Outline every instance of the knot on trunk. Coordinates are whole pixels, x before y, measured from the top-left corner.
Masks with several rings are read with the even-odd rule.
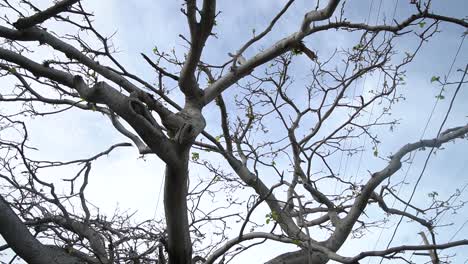
[[[193,143],[198,135],[202,132],[206,125],[205,120],[199,110],[191,110],[183,109],[183,110],[167,118],[167,120],[163,120],[163,124],[167,129],[168,135],[172,140],[181,145],[189,145]]]

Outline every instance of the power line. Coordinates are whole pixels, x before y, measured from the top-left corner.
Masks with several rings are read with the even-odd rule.
[[[363,142],[362,149],[362,153],[361,151],[360,155],[356,172],[354,180],[354,182],[356,182],[358,174],[359,174],[361,164],[363,155],[367,141],[367,137],[364,137]],[[368,122],[366,123],[370,123],[371,119],[372,118],[375,105],[375,99],[371,104],[371,109],[369,115]],[[382,4],[382,0],[380,0],[379,5],[377,11],[377,16],[375,22],[375,24],[377,24],[380,17],[380,13]],[[361,94],[364,94],[365,89],[365,85],[367,77],[367,74],[364,78],[363,84],[363,88]],[[377,82],[377,85],[380,84],[381,77],[382,73],[380,70],[379,75]],[[393,15],[393,20],[395,16],[396,6],[398,4],[397,0],[395,7],[395,9]],[[385,30],[383,38],[385,39],[387,32]]]
[[[369,8],[368,15],[365,21],[366,24],[369,23],[371,15],[372,10],[373,8],[374,0],[372,0]],[[341,153],[340,160],[339,164],[338,175],[340,175],[344,152],[343,150]],[[345,165],[343,173],[343,176],[346,177],[346,173],[349,156],[349,154],[346,158]],[[354,98],[356,90],[357,84],[357,82],[355,82],[355,85],[353,90],[353,94],[352,98]],[[367,75],[364,76],[363,85],[363,90],[364,90],[366,79],[367,79]],[[344,141],[343,145],[344,147],[344,151],[346,148],[347,138],[345,138]],[[337,185],[338,185],[338,181],[335,182],[334,193],[336,193]],[[352,144],[352,138],[350,143],[349,141],[349,147],[351,150]],[[342,190],[340,187],[340,194]],[[380,5],[379,8],[380,10]]]
[[[440,90],[439,95],[436,100],[424,128],[420,138],[421,140],[424,136],[434,113],[441,96],[440,96],[444,90],[446,82],[445,82]],[[446,77],[447,81],[451,73],[456,60],[458,56],[464,41],[466,35],[463,35],[457,50],[453,59]],[[386,247],[387,250],[391,244],[402,221],[403,217],[402,215],[400,219],[395,228],[391,238]],[[404,177],[403,182],[405,181],[407,177],[409,172],[417,153],[415,153],[412,157],[407,170]],[[424,172],[426,165],[425,165],[423,170],[416,184],[410,199],[411,202],[414,192]],[[432,153],[433,148],[432,148],[426,160],[426,164]],[[398,196],[402,188],[401,185],[396,195]],[[408,205],[406,203],[404,211],[406,212]],[[380,239],[380,234],[379,238],[376,243],[376,247]],[[379,264],[381,264],[383,260],[381,257]],[[396,203],[396,197],[395,199],[392,206]],[[396,8],[395,6],[394,12],[396,12]],[[441,129],[445,121],[444,121],[440,129]],[[381,229],[381,234],[383,231]]]
[[[440,137],[439,136],[442,131],[443,127],[445,124],[452,109],[453,105],[454,102],[463,83],[465,77],[468,70],[468,63],[465,67],[464,73],[461,80],[458,85],[452,98],[448,109],[442,122],[437,133],[437,137]],[[435,148],[433,146],[427,156],[420,174],[413,189],[409,199],[405,204],[404,213],[407,209],[413,198],[417,188],[423,176],[428,164],[430,158]],[[400,219],[395,228],[391,238],[387,245],[387,250],[394,238],[403,218],[401,215]],[[454,64],[456,57],[455,57],[453,62],[452,65]],[[463,43],[464,37],[463,38],[461,44]],[[380,264],[383,260],[382,258]],[[457,54],[455,55],[458,55],[458,51]],[[450,68],[449,73],[451,70]],[[432,115],[433,111],[431,114]]]
[[[354,179],[354,182],[356,182],[359,172],[362,160],[362,157],[365,149],[366,141],[367,137],[364,137],[364,141],[360,155],[358,163],[358,165]],[[377,24],[380,17],[380,13],[382,4],[382,0],[380,0],[377,11],[377,15],[375,20],[375,24]],[[372,0],[369,10],[368,16],[365,23],[370,23],[371,12],[374,2],[374,0]],[[365,75],[363,81],[362,89],[361,91],[361,95],[364,94],[367,79],[367,75]],[[373,114],[374,106],[375,106],[375,102],[374,100],[371,104],[371,110],[369,116],[368,123],[369,123]],[[378,84],[380,83],[382,71],[379,72],[379,77],[377,83]],[[353,99],[355,95],[356,88],[355,86],[353,94]],[[385,30],[384,35],[384,40],[387,32]],[[352,175],[350,175],[349,181],[351,181],[351,179]],[[393,17],[395,16],[395,12],[394,11]],[[348,161],[349,160],[346,160],[346,165]],[[345,170],[345,175],[346,173],[346,168]]]
[[[468,218],[462,225],[452,236],[448,242],[450,243],[456,236],[465,226],[468,222]]]
[[[465,189],[468,187],[468,183],[466,183],[459,191],[459,195],[454,198],[454,200],[448,203],[447,207],[449,207],[456,202],[462,193],[464,193]],[[468,160],[467,160],[459,171],[455,174],[455,178],[458,178],[461,173],[465,171],[465,170],[468,165]],[[441,221],[443,217],[444,217],[448,210],[444,210],[446,211],[443,211],[439,218],[434,225],[435,226],[437,226]],[[414,255],[414,251],[409,259],[411,261]],[[442,251],[441,249],[440,252]]]
[[[364,137],[363,145],[362,147],[362,151],[360,155],[357,168],[355,178],[355,182],[357,179],[361,166],[364,151],[366,147],[367,139],[367,137]],[[372,104],[371,109],[367,123],[370,123],[373,113],[375,105],[375,101],[373,101]],[[382,0],[380,0],[380,2],[378,8],[377,15],[375,23],[377,24],[380,16],[380,13],[382,4]],[[392,17],[392,21],[394,21],[398,4],[399,1],[397,0],[395,3],[393,12]],[[376,242],[373,250],[375,250],[381,238],[383,232],[383,228],[380,232]],[[379,84],[381,80],[382,73],[380,70],[378,79],[377,84]],[[362,93],[363,95],[365,88],[365,78],[364,81]],[[385,39],[387,33],[385,30],[383,39],[384,38]],[[368,260],[368,264],[370,263],[371,259],[370,257]]]
[[[436,222],[435,226],[437,226],[439,222],[440,223],[442,219],[445,215],[447,211],[448,210],[444,211]],[[468,183],[466,183],[462,188],[459,193],[463,193],[468,186]],[[450,206],[456,202],[460,196],[456,196],[453,201],[448,204],[448,206]],[[464,170],[468,164],[468,160],[460,171],[464,171]],[[456,175],[458,175],[457,173]]]
[[[156,217],[157,212],[160,199],[161,192],[162,190],[162,186],[164,185],[165,181],[165,173],[159,189],[157,197],[157,201],[154,212],[153,217],[154,220]]]

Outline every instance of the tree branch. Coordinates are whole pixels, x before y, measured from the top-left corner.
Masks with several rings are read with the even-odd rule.
[[[367,202],[372,195],[376,187],[386,179],[392,175],[401,168],[401,159],[410,152],[423,148],[432,147],[438,148],[443,144],[457,138],[462,138],[468,134],[468,124],[455,130],[452,129],[446,130],[450,132],[443,132],[438,138],[422,140],[404,146],[393,155],[390,160],[388,165],[382,170],[372,174],[371,178],[364,186],[360,194],[355,201],[347,216],[339,222],[334,233],[327,241],[327,246],[332,249],[338,249],[345,241],[352,229],[355,223],[362,213],[368,204]]]
[[[20,30],[28,28],[39,24],[45,21],[58,14],[67,10],[74,4],[81,0],[64,0],[58,2],[53,6],[37,13],[29,17],[21,18],[16,21],[13,25],[16,28]]]
[[[201,55],[207,39],[210,35],[215,22],[216,10],[216,0],[204,0],[202,10],[200,11],[201,17],[200,22],[197,22],[195,14],[196,10],[196,1],[187,1],[187,14],[191,37],[190,49],[188,53],[180,74],[179,87],[186,96],[193,99],[198,98],[202,96],[202,91],[199,87],[195,75],[195,71],[199,63]]]
[[[140,90],[140,89],[129,81],[124,77],[116,72],[94,61],[71,45],[63,41],[44,30],[34,27],[19,31],[0,26],[0,37],[4,37],[11,40],[24,41],[38,41],[41,43],[45,43],[49,45],[53,48],[65,54],[68,58],[77,60],[84,65],[93,70],[125,89],[128,93]]]
[[[4,198],[0,195],[0,233],[12,250],[28,263],[47,264],[74,264],[81,263],[81,260],[65,253],[44,245],[37,240],[29,231],[24,223],[19,218],[10,207]]]

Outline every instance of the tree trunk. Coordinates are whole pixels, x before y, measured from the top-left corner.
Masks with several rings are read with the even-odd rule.
[[[169,264],[191,264],[192,248],[189,229],[187,209],[188,177],[188,169],[189,149],[184,150],[179,152],[180,161],[177,166],[166,165],[165,179],[164,200],[166,223],[167,226],[168,244]]]

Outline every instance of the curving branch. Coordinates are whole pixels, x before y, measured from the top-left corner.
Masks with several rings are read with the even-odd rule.
[[[372,174],[372,176],[362,188],[347,216],[339,222],[335,231],[327,241],[327,246],[333,249],[338,249],[345,241],[352,229],[354,225],[368,204],[368,200],[373,196],[373,191],[386,179],[392,175],[402,167],[401,159],[406,155],[413,151],[423,148],[427,148],[432,147],[437,148],[448,142],[458,138],[464,138],[468,133],[468,124],[454,129],[450,129],[442,133],[439,137],[432,139],[421,140],[417,142],[405,145],[396,152],[391,158],[388,165],[383,169]]]
[[[10,207],[5,199],[0,195],[0,233],[6,241],[11,249],[28,263],[47,264],[72,264],[81,263],[80,259],[72,256],[63,251],[45,245],[38,241],[29,231],[25,224],[24,224]]]
[[[360,260],[370,256],[385,256],[406,251],[422,251],[438,249],[445,249],[455,247],[464,246],[468,246],[468,240],[464,239],[466,240],[461,240],[442,244],[432,245],[405,245],[389,248],[385,250],[377,251],[371,251],[363,252],[359,254],[354,257],[349,257],[341,259],[341,263],[356,263]]]
[[[54,6],[50,7],[43,11],[38,12],[31,16],[18,19],[13,25],[17,29],[21,30],[35,26],[63,12],[68,10],[72,5],[80,1],[81,0],[64,0],[57,2]]]
[[[10,29],[0,25],[0,36],[11,40],[24,41],[38,41],[43,44],[47,44],[56,50],[62,52],[67,57],[72,60],[75,60],[79,62],[120,86],[130,93],[141,90],[137,86],[132,83],[112,69],[98,63],[87,56],[71,45],[63,41],[49,33],[45,30],[34,27],[19,31]]]
[[[84,100],[97,104],[99,103],[106,104],[112,110],[128,122],[152,150],[155,153],[166,162],[173,164],[178,162],[178,157],[172,146],[172,142],[165,136],[160,127],[155,126],[152,121],[145,118],[145,114],[134,110],[132,102],[137,100],[124,95],[116,90],[105,82],[100,82],[89,88],[80,76],[74,76],[65,72],[44,66],[14,52],[0,48],[0,58],[16,64],[38,76],[45,77],[62,84],[75,89]],[[146,152],[145,148],[141,146],[143,151]]]
[[[182,92],[189,98],[195,99],[202,96],[202,91],[199,87],[195,75],[195,71],[200,61],[203,49],[208,38],[211,34],[212,29],[215,23],[216,11],[216,0],[204,0],[202,8],[200,12],[201,17],[199,22],[196,18],[197,7],[195,0],[188,0],[186,4],[187,6],[186,14],[188,19],[191,37],[190,45],[190,49],[187,55],[187,58],[184,63],[180,73],[179,86]]]
[[[310,26],[312,22],[327,20],[332,16],[341,0],[330,0],[326,6],[322,9],[309,12],[305,16],[300,30],[277,42],[263,51],[258,53],[238,67],[234,70],[224,75],[215,82],[205,89],[204,100],[205,105],[209,103],[225,90],[244,77],[251,73],[253,70],[290,50],[301,47],[301,42],[304,38],[313,33],[331,29],[358,30],[363,30],[371,32],[388,31],[397,34],[406,28],[413,25],[414,22],[420,19],[427,18],[437,21],[441,21],[459,25],[468,28],[468,22],[463,19],[448,17],[431,13],[427,10],[415,14],[400,22],[397,22],[395,26],[389,25],[370,25],[363,23],[355,23],[347,21],[329,22],[323,25]],[[316,58],[314,53],[311,57]]]

